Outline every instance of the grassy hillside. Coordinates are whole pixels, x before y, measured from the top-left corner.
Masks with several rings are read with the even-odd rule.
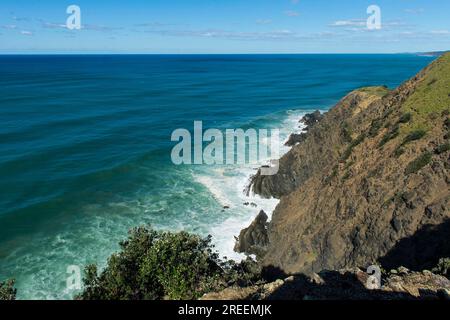
[[[403,112],[412,114],[412,121],[404,125],[401,129],[401,134],[407,134],[415,130],[428,130],[432,119],[438,116],[446,110],[450,110],[450,53],[447,53],[434,63],[430,67],[412,95],[406,101],[403,106]]]

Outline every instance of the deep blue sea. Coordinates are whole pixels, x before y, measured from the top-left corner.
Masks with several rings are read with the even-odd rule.
[[[69,299],[74,293],[66,288],[67,268],[71,264],[82,267],[88,263],[104,265],[108,256],[118,249],[118,242],[125,237],[129,228],[148,223],[159,229],[192,231],[203,235],[212,234],[221,254],[236,257],[232,252],[233,238],[261,209],[271,211],[277,202],[244,196],[243,190],[252,169],[235,166],[175,166],[170,159],[172,131],[178,128],[193,129],[193,120],[202,120],[205,126],[223,129],[240,127],[281,128],[283,138],[298,127],[298,121],[303,113],[317,109],[327,110],[348,92],[359,87],[373,85],[386,85],[393,88],[416,73],[433,59],[411,55],[139,55],[25,56],[0,56],[0,281],[13,276],[17,281],[18,297],[22,299]],[[243,205],[245,201],[255,202],[259,207]]]

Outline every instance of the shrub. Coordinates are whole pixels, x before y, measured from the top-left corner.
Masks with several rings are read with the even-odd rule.
[[[159,232],[143,227],[131,230],[128,239],[120,244],[121,251],[111,256],[105,269],[99,274],[95,265],[90,265],[86,267],[84,280],[84,291],[75,299],[94,300],[153,300],[166,298],[173,299],[196,299],[206,292],[220,289],[231,282],[235,282],[239,279],[244,282],[256,279],[258,275],[251,273],[249,268],[230,261],[225,262],[219,259],[218,253],[214,251],[214,247],[211,243],[211,236],[204,238],[184,232],[177,233]],[[248,260],[247,266],[251,264]]]
[[[380,147],[384,146],[387,142],[395,138],[399,135],[399,131],[400,129],[398,124],[397,124],[385,134],[381,140],[379,144],[379,148]]]
[[[152,286],[155,282],[159,284],[158,288],[171,299],[189,299],[196,298],[199,293],[212,289],[214,282],[218,281],[222,274],[217,253],[213,253],[210,244],[210,238],[204,239],[183,232],[177,234],[165,233],[161,234],[160,238],[154,243],[153,247],[145,257],[140,269],[140,277],[144,287],[148,286]]]
[[[430,81],[429,80],[428,86],[430,86],[437,82],[437,80],[438,79],[434,78]]]
[[[412,117],[411,113],[406,113],[404,114],[400,117],[399,122],[400,123],[404,124],[410,122],[412,118]]]
[[[394,156],[398,158],[399,157],[405,152],[405,149],[402,147],[398,147],[394,152]]]
[[[382,121],[383,120],[378,119],[373,121],[372,120],[371,126],[369,130],[368,135],[371,137],[375,137],[378,133],[383,124]]]
[[[324,179],[324,183],[327,184],[331,182],[338,174],[339,170],[339,166],[337,165],[335,165],[331,171],[330,175],[329,175]]]
[[[425,152],[420,156],[408,164],[408,165],[405,170],[405,174],[417,173],[417,172],[430,163],[432,158],[432,154],[429,152]]]
[[[349,142],[353,141],[352,140],[352,130],[348,124],[349,123],[344,123],[343,127],[342,128],[342,135],[344,139],[344,141]]]
[[[365,137],[365,135],[364,134],[360,134],[356,139],[351,142],[351,143],[344,152],[341,158],[342,161],[344,161],[348,159],[352,153],[354,148],[364,141]]]
[[[342,177],[342,181],[348,180],[351,176],[351,174],[349,170],[347,170]]]
[[[448,128],[450,127],[450,118],[448,118],[444,121],[444,125]]]
[[[14,286],[15,282],[14,280],[8,280],[4,282],[0,282],[0,300],[15,300],[16,298],[17,291]]]
[[[446,152],[450,150],[450,143],[445,143],[440,145],[436,148],[435,152],[438,154],[441,154]]]
[[[427,131],[421,130],[416,130],[414,131],[413,131],[406,136],[402,143],[402,145],[404,145],[408,143],[413,141],[418,140],[425,136],[426,132]]]

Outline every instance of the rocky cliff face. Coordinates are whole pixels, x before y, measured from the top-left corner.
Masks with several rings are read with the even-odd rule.
[[[294,139],[292,150],[282,157],[278,174],[273,176],[254,175],[251,182],[251,190],[264,197],[273,197],[281,199],[268,228],[269,242],[265,248],[265,254],[261,261],[262,265],[277,268],[286,273],[317,272],[325,269],[334,270],[350,267],[365,266],[377,261],[388,267],[403,265],[415,269],[425,268],[436,264],[438,257],[450,256],[450,153],[449,149],[450,111],[450,54],[446,54],[392,92],[384,87],[363,88],[350,93],[308,130],[301,139]]]
[[[334,271],[323,271],[318,274],[314,273],[310,276],[301,275],[291,276],[287,278],[243,288],[237,287],[231,287],[219,292],[205,294],[200,300],[419,300],[450,300],[450,281],[445,277],[438,275],[426,270],[421,272],[412,272],[405,268],[394,269],[383,277],[383,286],[376,288],[370,285],[369,274],[357,268]]]

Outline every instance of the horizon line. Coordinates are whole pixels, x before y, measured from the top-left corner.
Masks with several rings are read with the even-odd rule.
[[[419,52],[352,52],[345,53],[341,52],[324,52],[304,53],[300,52],[296,53],[279,53],[275,52],[271,53],[237,53],[170,53],[143,53],[135,52],[137,53],[115,52],[48,52],[8,52],[4,53],[0,52],[0,56],[13,55],[388,55],[411,54],[419,54],[428,55],[444,53],[449,51],[421,51]]]

